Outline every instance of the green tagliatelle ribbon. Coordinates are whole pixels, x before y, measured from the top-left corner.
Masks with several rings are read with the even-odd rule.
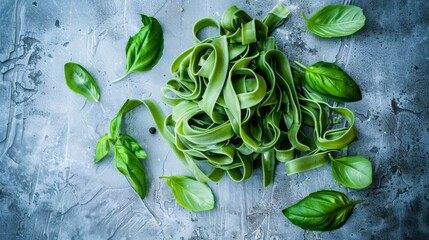
[[[153,100],[130,100],[124,105],[130,105],[127,111],[143,103],[150,111],[162,135],[188,170],[201,182],[220,180],[226,172],[234,181],[242,181],[250,177],[255,168],[262,167],[264,186],[268,186],[273,180],[276,161],[285,162],[288,174],[309,170],[321,166],[328,161],[328,152],[343,149],[356,138],[353,113],[345,108],[331,106],[322,98],[305,86],[301,86],[300,73],[292,70],[285,54],[278,50],[274,38],[267,36],[284,21],[290,11],[283,5],[279,4],[261,21],[253,19],[235,6],[231,6],[223,15],[220,24],[213,19],[205,18],[196,23],[193,29],[196,44],[179,55],[170,68],[173,76],[162,89],[162,100],[172,107],[172,115],[165,116]],[[341,115],[348,123],[347,127],[332,129],[329,119],[330,112]],[[217,27],[221,35],[201,40],[197,35],[205,27]],[[295,158],[300,153],[301,157]]]

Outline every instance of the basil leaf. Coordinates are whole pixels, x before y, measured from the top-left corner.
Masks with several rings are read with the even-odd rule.
[[[95,157],[94,162],[96,163],[102,160],[110,151],[110,145],[109,138],[107,134],[106,134],[100,138],[96,145],[95,153]]]
[[[132,186],[139,196],[143,199],[146,195],[147,190],[146,181],[146,177],[144,169],[142,165],[135,155],[131,152],[124,146],[120,145],[114,145],[114,160],[116,168],[124,175],[128,178]]]
[[[347,187],[355,189],[361,189],[369,186],[372,182],[372,168],[371,164],[369,160],[361,156],[347,156],[335,159],[330,156],[332,162],[331,163],[332,174],[335,180],[341,184]]]
[[[173,195],[176,200],[178,204],[187,209],[193,211],[204,211],[208,210],[213,209],[214,205],[214,197],[212,192],[208,185],[197,181],[193,178],[185,176],[164,176],[159,178],[167,178],[166,184],[172,189]]]
[[[147,158],[147,155],[145,151],[143,150],[135,139],[128,135],[124,134],[119,137],[121,141],[122,144],[129,150],[138,158],[140,159],[144,159]]]
[[[347,36],[352,34],[356,32],[362,28],[365,24],[366,19],[361,8],[351,5],[329,5],[321,9],[320,9],[309,18],[308,18],[302,13],[303,16],[307,23],[307,29],[314,34],[321,37],[327,38]]]
[[[297,203],[283,210],[283,214],[295,225],[307,230],[328,231],[336,229],[342,226],[347,220],[351,214],[354,206],[362,202],[362,200],[351,202],[347,196],[340,192],[329,190],[322,190],[317,192],[312,193]]]
[[[109,152],[106,149],[111,147],[108,146],[109,142],[114,145],[114,160],[116,168],[127,177],[132,186],[141,198],[145,197],[147,190],[144,168],[138,158],[146,158],[146,153],[140,146],[135,139],[128,135],[118,135],[119,133],[123,114],[133,109],[142,104],[144,104],[150,111],[158,128],[165,138],[167,136],[167,141],[171,144],[172,140],[168,139],[167,131],[164,125],[164,121],[165,117],[159,105],[151,99],[137,100],[139,99],[128,99],[123,105],[116,115],[111,121],[110,126],[110,136],[107,134],[102,137],[97,144],[96,149],[100,150],[96,154],[96,160],[103,158]],[[173,151],[180,156],[181,152],[174,148]]]
[[[89,100],[93,101],[98,102],[100,97],[99,89],[97,84],[89,72],[85,68],[78,64],[71,62],[64,64],[64,69],[66,82],[69,88],[73,91],[83,96]]]
[[[122,77],[114,81],[115,82],[119,81],[126,77],[129,73],[134,72],[142,72],[147,71],[153,68],[158,62],[162,55],[164,42],[163,37],[163,32],[161,26],[157,20],[158,19],[141,14],[143,26],[138,33],[131,37],[129,39],[126,46],[126,56],[127,60],[126,65],[126,74]]]
[[[331,63],[320,61],[310,66],[306,67],[298,62],[294,62],[305,69],[305,81],[311,89],[318,93],[322,94],[326,97],[339,102],[349,102],[358,101],[362,99],[361,91],[359,87],[351,77],[339,67],[333,63]]]

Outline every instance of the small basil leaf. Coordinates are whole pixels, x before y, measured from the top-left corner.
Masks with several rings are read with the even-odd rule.
[[[312,193],[297,203],[283,210],[283,214],[295,225],[307,230],[328,231],[336,229],[342,226],[347,220],[351,214],[354,206],[362,201],[351,202],[347,196],[340,192],[329,190],[323,190]]]
[[[307,29],[314,34],[321,37],[327,38],[347,36],[352,34],[356,32],[362,28],[365,24],[366,19],[361,8],[351,5],[329,5],[321,9],[320,9],[309,18],[302,14],[305,19],[307,23]]]
[[[129,150],[138,158],[140,159],[144,159],[147,158],[147,155],[145,151],[143,150],[135,139],[128,135],[125,134],[120,136],[121,143]]]
[[[110,151],[110,144],[108,135],[106,134],[100,138],[96,145],[95,152],[95,157],[94,162],[96,163],[102,160]]]
[[[355,189],[361,189],[369,186],[372,182],[372,168],[371,164],[369,160],[361,156],[347,156],[335,159],[330,156],[332,162],[331,163],[332,174],[335,180],[341,184],[347,187]]]
[[[189,210],[194,211],[204,211],[208,210],[213,209],[214,205],[214,197],[212,192],[208,185],[197,181],[193,178],[185,176],[165,176],[159,178],[165,178],[167,179],[166,183],[172,190],[174,197],[179,205]]]
[[[162,55],[164,42],[163,37],[163,32],[160,24],[155,18],[151,17],[141,14],[143,26],[138,33],[131,37],[129,39],[126,46],[126,56],[127,60],[126,65],[126,74],[122,77],[114,81],[115,82],[122,80],[125,77],[132,72],[140,72],[147,71],[153,68],[158,62]]]
[[[89,72],[85,68],[78,64],[71,62],[64,64],[65,77],[66,81],[69,88],[73,91],[83,96],[89,100],[93,101],[98,102],[100,97],[99,89],[97,84]]]
[[[146,181],[146,177],[144,169],[141,163],[133,153],[128,150],[125,146],[119,145],[114,145],[114,160],[116,168],[124,175],[128,178],[132,186],[137,193],[142,199],[146,196],[147,190]]]
[[[335,64],[321,61],[307,67],[304,66],[305,70],[305,80],[309,87],[316,92],[321,94],[335,101],[340,102],[349,102],[358,101],[362,99],[360,88],[350,76]],[[297,62],[297,64],[302,65]]]

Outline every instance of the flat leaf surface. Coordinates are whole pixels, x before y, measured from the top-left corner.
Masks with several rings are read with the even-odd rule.
[[[312,89],[318,93],[322,94],[327,97],[340,102],[347,102],[358,101],[362,99],[361,92],[359,87],[356,83],[349,75],[336,65],[334,63],[330,63],[321,61],[305,68],[305,78],[306,82],[310,87]]]
[[[326,38],[339,37],[351,35],[361,29],[365,24],[366,19],[361,8],[351,5],[329,5],[325,7],[320,9],[309,18],[308,18],[303,14],[304,17],[307,22],[307,27],[309,31],[318,36]]]
[[[369,160],[361,156],[347,156],[340,158],[336,159],[332,159],[331,166],[332,174],[336,181],[345,186],[350,188],[357,189],[361,189],[369,186],[372,182],[372,168],[371,164]]]
[[[156,18],[150,17],[142,14],[142,23],[145,25],[134,36],[130,37],[126,47],[126,54],[127,62],[126,67],[127,73],[132,72],[140,72],[147,71],[153,68],[158,62],[162,55],[164,42],[163,37],[163,32],[161,26]]]
[[[96,163],[102,160],[110,151],[110,145],[109,138],[107,134],[106,134],[100,138],[96,145],[95,153],[95,157],[94,162],[96,162]]]
[[[322,190],[317,192],[312,193],[297,203],[283,210],[283,214],[295,225],[307,230],[328,231],[336,229],[342,226],[347,220],[352,212],[353,207],[361,201],[351,202],[347,196],[340,192],[329,190]]]
[[[89,100],[96,102],[98,102],[100,97],[99,88],[96,82],[91,75],[85,68],[80,65],[75,63],[70,62],[65,64],[64,69],[66,82],[69,88],[73,91],[83,96]]]
[[[167,178],[167,184],[172,190],[174,197],[179,204],[183,207],[189,210],[194,211],[204,211],[212,209],[214,206],[214,197],[212,192],[208,185],[200,182],[192,178],[184,176],[172,176],[168,177],[161,177],[163,178]]]
[[[125,147],[121,145],[115,145],[114,150],[114,159],[116,168],[123,174],[127,177],[130,182],[132,186],[139,196],[143,199],[146,195],[147,190],[146,177],[144,169],[142,165],[136,156]]]
[[[145,159],[147,156],[146,152],[145,152],[135,139],[129,135],[124,134],[120,136],[120,139],[123,145],[134,154],[137,158],[141,159]]]

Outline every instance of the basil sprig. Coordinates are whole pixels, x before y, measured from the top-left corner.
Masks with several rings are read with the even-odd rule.
[[[345,72],[339,67],[333,63],[330,63],[321,61],[307,67],[296,61],[295,62],[296,64],[305,69],[305,81],[311,89],[329,98],[338,102],[349,102],[358,101],[362,99],[361,92],[359,87],[353,79]]]
[[[167,179],[166,183],[171,189],[174,197],[177,203],[183,207],[189,210],[194,211],[206,211],[214,208],[214,197],[212,192],[208,185],[204,183],[198,181],[193,178],[185,176],[163,176],[159,178]]]
[[[158,22],[156,18],[151,17],[141,14],[142,22],[144,25],[139,31],[138,33],[131,37],[129,39],[126,46],[126,74],[113,82],[117,82],[121,80],[125,77],[132,72],[142,72],[147,71],[153,68],[158,62],[162,55],[164,46],[163,33],[160,23]]]
[[[365,24],[366,19],[361,8],[351,5],[329,5],[325,7],[320,9],[309,18],[307,18],[303,12],[302,14],[307,23],[307,29],[314,34],[321,37],[327,38],[347,36],[352,34],[356,32],[362,28]]]
[[[89,72],[83,67],[77,63],[69,62],[64,65],[64,68],[66,83],[71,90],[83,96],[89,100],[96,102],[98,102],[100,97],[99,88],[96,82]]]
[[[113,144],[114,154],[114,160],[116,168],[124,175],[125,175],[136,192],[142,199],[146,196],[147,190],[146,175],[142,164],[139,159],[144,159],[148,156],[146,153],[134,138],[126,134],[121,134],[119,133],[123,115],[127,112],[142,104],[142,102],[137,100],[127,100],[123,105],[116,115],[111,121],[110,126],[110,134],[103,135],[96,144],[96,148],[94,162],[98,163],[106,157],[110,151],[110,144]]]
[[[340,192],[329,190],[322,190],[317,192],[312,193],[297,203],[283,210],[283,214],[294,224],[306,230],[327,231],[336,229],[342,226],[347,220],[351,214],[354,206],[362,202],[362,200],[351,202],[347,196]]]

